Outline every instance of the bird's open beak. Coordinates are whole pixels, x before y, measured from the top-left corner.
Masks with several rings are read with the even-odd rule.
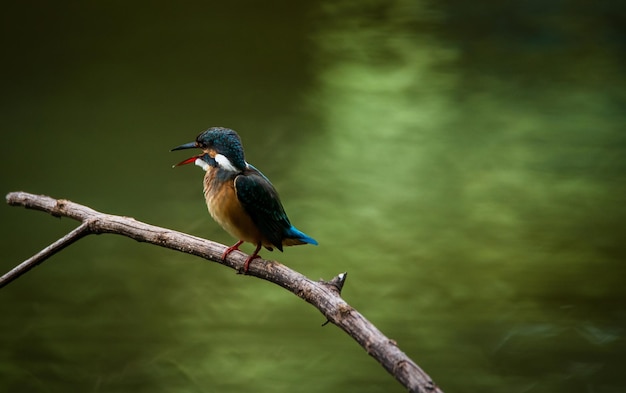
[[[196,159],[200,158],[203,155],[198,155],[191,157],[172,166],[175,167],[180,166],[192,163],[195,163]]]
[[[190,142],[176,147],[170,150],[171,151],[181,150],[193,148],[197,148],[198,146],[196,142]]]
[[[171,151],[182,150],[186,149],[197,148],[198,147],[196,142],[190,142],[176,147],[170,150]],[[180,166],[192,163],[194,163],[196,159],[203,155],[201,154],[189,158],[174,165],[172,166],[175,167]]]

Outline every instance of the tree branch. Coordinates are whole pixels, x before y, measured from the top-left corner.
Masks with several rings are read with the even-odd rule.
[[[390,373],[411,392],[432,393],[442,392],[427,374],[403,352],[398,348],[395,342],[384,335],[357,311],[341,298],[340,293],[347,276],[344,272],[328,282],[324,281],[314,282],[301,274],[275,261],[270,261],[257,258],[251,265],[247,274],[276,284],[295,294],[314,306],[331,322],[342,329],[356,341]],[[111,233],[126,236],[141,242],[145,242],[194,255],[225,265],[238,271],[242,269],[246,256],[243,252],[232,252],[224,261],[220,258],[227,246],[204,239],[168,229],[151,225],[138,221],[133,218],[101,213],[90,208],[70,201],[22,192],[13,192],[6,195],[7,204],[14,206],[21,206],[46,212],[58,217],[64,216],[80,221],[81,225],[65,236],[14,268],[0,278],[0,289],[35,266],[74,242],[89,234]]]
[[[89,222],[85,221],[79,226],[63,237],[50,245],[32,257],[23,262],[5,274],[0,279],[0,288],[1,288],[16,279],[64,248],[70,245],[76,241],[89,234]]]

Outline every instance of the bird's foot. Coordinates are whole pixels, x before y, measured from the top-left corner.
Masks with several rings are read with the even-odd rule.
[[[260,258],[260,256],[255,253],[254,253],[247,258],[243,266],[241,273],[245,275],[248,271],[250,262],[255,259],[258,258]]]
[[[256,258],[261,258],[258,254],[261,248],[261,243],[258,243],[256,248],[253,253],[249,256],[248,257],[244,263],[242,270],[238,272],[245,275],[246,275],[248,271],[250,262]]]
[[[232,252],[236,250],[239,251],[239,247],[243,242],[243,240],[241,240],[232,246],[227,248],[224,252],[222,256],[222,260],[225,260],[228,255]]]

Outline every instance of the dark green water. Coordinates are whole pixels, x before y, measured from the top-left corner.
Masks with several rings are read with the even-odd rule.
[[[239,130],[249,160],[273,181],[294,224],[318,240],[321,246],[287,248],[283,254],[263,252],[314,279],[350,272],[344,297],[398,344],[448,392],[622,392],[626,387],[623,369],[626,362],[626,267],[626,160],[623,4],[591,1],[467,2],[377,1],[337,1],[314,4],[239,2],[192,5],[143,5],[114,2],[6,5],[3,14],[1,192],[21,190],[69,199],[108,213],[121,214],[229,244],[235,242],[209,217],[201,195],[201,170],[191,167],[169,168],[187,155],[167,150],[192,139],[204,128],[218,124]],[[404,389],[343,332],[333,326],[319,327],[324,319],[316,310],[284,290],[199,259],[109,235],[86,238],[0,291],[0,392],[400,392]],[[2,273],[71,230],[77,223],[18,208],[0,207]]]

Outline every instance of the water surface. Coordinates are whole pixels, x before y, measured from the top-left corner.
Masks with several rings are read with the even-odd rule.
[[[273,181],[294,224],[321,242],[319,247],[290,247],[282,254],[263,252],[316,280],[349,271],[344,297],[422,366],[445,391],[532,392],[617,392],[623,389],[625,307],[624,270],[625,170],[623,33],[617,20],[622,6],[589,2],[435,3],[403,1],[325,2],[313,6],[283,1],[270,8],[253,2],[155,7],[101,3],[9,7],[5,17],[4,93],[0,110],[3,132],[1,184],[4,192],[19,190],[50,195],[229,244],[234,242],[209,216],[202,200],[199,168],[169,168],[184,157],[168,149],[191,140],[207,126],[231,126],[242,135],[248,159]],[[85,238],[9,286],[0,293],[0,391],[187,392],[402,391],[402,387],[346,335],[332,325],[321,328],[322,314],[283,290],[199,259],[109,235]],[[7,206],[1,208],[3,272],[74,228],[75,222]]]

